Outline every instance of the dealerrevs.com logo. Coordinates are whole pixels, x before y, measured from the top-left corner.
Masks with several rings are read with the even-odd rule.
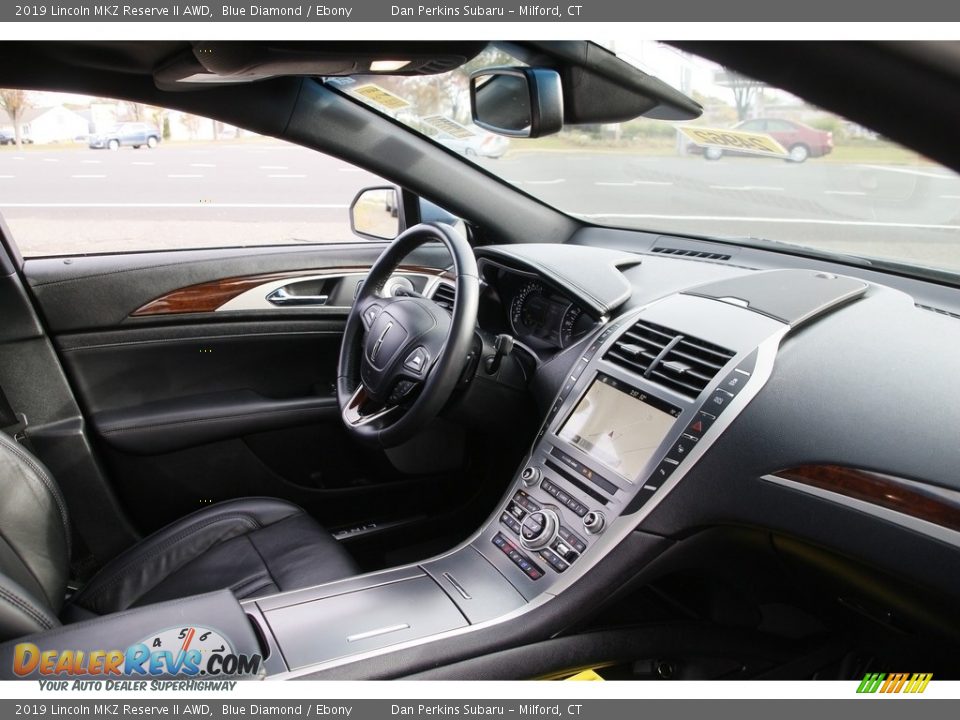
[[[44,689],[66,689],[67,679],[96,681],[102,678],[110,684],[104,689],[142,689],[129,687],[129,682],[112,679],[146,677],[217,678],[255,676],[259,673],[262,659],[258,654],[249,655],[235,653],[229,641],[217,631],[202,627],[181,627],[166,629],[124,649],[85,650],[71,649],[42,649],[33,643],[20,643],[14,647],[13,671],[18,678],[61,678],[63,682],[43,684],[52,686]],[[76,689],[102,689],[98,687],[80,687]]]
[[[898,693],[915,694],[923,693],[932,678],[932,673],[867,673],[864,677],[857,689],[856,693],[871,694],[875,693],[888,694],[894,694]]]

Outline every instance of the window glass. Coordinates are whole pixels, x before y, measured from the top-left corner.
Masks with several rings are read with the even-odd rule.
[[[757,81],[666,44],[640,40],[609,45],[619,56],[692,97],[703,107],[703,116],[685,123],[640,117],[626,122],[567,126],[558,134],[535,139],[515,139],[492,135],[470,124],[469,71],[518,63],[516,59],[492,47],[461,68],[437,76],[354,78],[337,84],[345,93],[394,118],[541,201],[586,222],[649,231],[713,237],[782,249],[786,244],[882,262],[887,260],[914,266],[919,275],[927,268],[960,274],[959,174],[857,123],[824,110],[776,86]],[[746,146],[730,131],[749,121],[761,121],[777,145]]]
[[[359,168],[308,149],[181,112],[106,99],[64,94],[0,90],[0,151],[0,209],[22,254],[27,257],[86,253],[143,251],[207,247],[359,241],[351,232],[348,213],[352,199],[362,187],[390,184]]]
[[[787,121],[774,119],[767,121],[766,126],[767,131],[774,132],[788,132],[795,131],[796,127]]]

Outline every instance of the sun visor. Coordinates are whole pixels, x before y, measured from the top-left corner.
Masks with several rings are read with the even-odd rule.
[[[309,42],[287,41],[263,42],[212,41],[193,43],[191,50],[181,53],[154,71],[156,86],[165,90],[178,90],[257,81],[279,76],[331,77],[358,74],[424,75],[448,72],[464,64],[487,46],[486,42]]]

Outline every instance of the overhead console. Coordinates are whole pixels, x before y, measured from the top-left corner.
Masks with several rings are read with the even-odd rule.
[[[693,288],[641,307],[596,330],[572,366],[507,494],[488,523],[466,543],[445,556],[411,566],[245,603],[248,612],[256,617],[278,659],[271,672],[306,673],[396,649],[464,633],[529,612],[583,577],[616,545],[639,526],[650,511],[666,497],[765,384],[773,367],[780,342],[792,329],[863,295],[868,286],[850,278],[800,271],[772,271]]]

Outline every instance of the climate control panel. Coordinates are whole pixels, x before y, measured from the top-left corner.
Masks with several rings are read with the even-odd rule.
[[[588,547],[588,540],[565,524],[558,507],[536,499],[524,490],[518,490],[500,517],[501,530],[494,535],[492,542],[530,578],[536,580],[544,575],[539,563],[543,562],[559,574],[566,571]],[[543,480],[541,485],[550,481]]]

